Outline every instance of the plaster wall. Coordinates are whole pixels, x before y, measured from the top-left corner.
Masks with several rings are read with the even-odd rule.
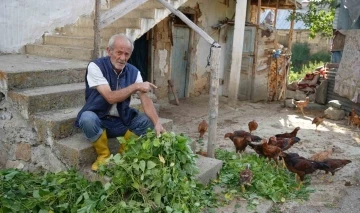
[[[216,1],[199,0],[197,1],[188,1],[180,8],[190,8],[197,11],[195,23],[221,45],[222,50],[219,74],[219,78],[223,80],[224,70],[226,35],[225,29],[218,30],[211,28],[226,18],[233,18],[235,10],[235,1],[230,1],[230,5],[226,5],[222,2]],[[188,68],[188,86],[186,96],[189,97],[197,96],[203,94],[207,94],[209,90],[210,66],[207,66],[207,57],[209,56],[211,44],[206,41],[196,32],[191,33],[189,52],[190,52]],[[154,28],[153,39],[154,51],[153,55],[154,65],[152,69],[154,73],[154,81],[159,88],[155,92],[158,98],[164,98],[168,97],[167,80],[171,78],[171,51],[177,51],[172,49],[170,38],[168,19],[164,19]],[[219,85],[219,94],[222,95],[223,86]],[[166,65],[163,64],[165,60]],[[166,52],[166,58],[164,56]]]
[[[0,1],[0,28],[2,32],[0,34],[0,54],[9,53],[21,53],[25,44],[32,43],[41,38],[45,31],[51,32],[57,27],[61,27],[67,24],[75,23],[80,16],[90,14],[94,8],[94,1],[90,0],[79,0],[75,1],[71,0],[13,0],[9,1]]]

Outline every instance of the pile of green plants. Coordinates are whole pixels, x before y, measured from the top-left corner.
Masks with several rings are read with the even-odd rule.
[[[294,190],[297,185],[293,174],[282,168],[275,169],[273,164],[253,154],[243,154],[241,159],[236,153],[220,149],[216,150],[216,157],[224,162],[218,179],[206,187],[198,183],[196,179],[198,172],[195,161],[197,156],[192,153],[189,145],[191,141],[188,137],[181,134],[176,134],[172,132],[164,133],[157,137],[154,131],[148,131],[144,136],[125,141],[122,137],[118,139],[126,145],[126,151],[121,155],[117,154],[110,157],[107,166],[100,166],[100,174],[110,177],[109,181],[104,184],[98,182],[90,182],[76,171],[72,170],[56,173],[31,173],[14,169],[0,170],[0,212],[84,212],[167,212],[171,213],[184,212],[194,213],[203,211],[214,212],[217,207],[226,203],[236,197],[242,197],[248,200],[249,208],[255,207],[260,197],[273,200],[275,202],[283,202],[290,199],[307,199],[309,194],[312,190],[303,188],[298,191]],[[242,194],[239,183],[239,171],[244,168],[248,162],[251,166],[254,176],[251,187],[247,187],[247,191]],[[221,193],[215,194],[214,187],[219,187],[225,190]],[[308,177],[303,186],[307,186],[311,182]]]
[[[269,163],[268,159],[260,158],[255,154],[243,154],[240,158],[237,153],[218,149],[216,152],[216,158],[223,160],[223,164],[217,184],[226,189],[225,192],[225,198],[231,199],[237,196],[240,196],[248,200],[248,208],[251,209],[255,208],[258,203],[259,198],[262,197],[273,201],[277,203],[285,202],[287,200],[307,200],[311,192],[315,191],[309,187],[311,180],[310,176],[306,176],[303,187],[299,190],[295,190],[299,183],[295,181],[295,174],[290,172],[280,164],[277,169],[274,162]],[[245,193],[242,193],[239,184],[239,171],[245,169],[247,164],[250,164],[250,168],[253,173],[253,179],[250,187],[247,186]]]
[[[0,174],[0,212],[174,212],[200,212],[205,207],[215,206],[217,202],[212,202],[213,196],[211,188],[206,188],[197,182],[195,176],[198,172],[195,161],[196,155],[194,155],[189,147],[190,140],[186,136],[173,133],[164,133],[158,138],[154,131],[148,131],[144,136],[126,141],[122,138],[118,139],[127,146],[127,151],[121,155],[111,156],[107,165],[100,168],[100,174],[112,177],[110,181],[103,185],[99,182],[89,182],[74,170],[57,173],[43,173],[34,174],[14,169],[2,170]]]

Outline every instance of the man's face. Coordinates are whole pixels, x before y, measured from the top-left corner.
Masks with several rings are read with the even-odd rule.
[[[116,38],[115,43],[114,41],[114,46],[112,50],[108,47],[107,50],[108,55],[110,56],[110,60],[116,71],[121,71],[125,66],[127,62],[130,57],[132,52],[132,48],[130,43],[127,39],[121,38]]]

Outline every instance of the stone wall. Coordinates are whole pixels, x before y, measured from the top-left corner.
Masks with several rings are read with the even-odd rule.
[[[360,30],[349,30],[345,32],[346,36],[344,49],[343,53],[335,79],[335,83],[334,92],[338,93],[341,96],[345,97],[349,99],[355,103],[360,103],[360,59],[359,61],[360,55],[360,39],[359,41],[360,34]]]

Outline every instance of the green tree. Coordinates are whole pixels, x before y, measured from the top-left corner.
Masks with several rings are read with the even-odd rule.
[[[303,21],[310,31],[310,38],[314,38],[318,34],[323,37],[331,37],[333,32],[332,31],[332,27],[334,19],[335,13],[335,9],[338,5],[336,0],[311,0],[308,5],[308,10],[306,13],[296,12],[288,17],[288,20],[293,19],[296,21]]]

